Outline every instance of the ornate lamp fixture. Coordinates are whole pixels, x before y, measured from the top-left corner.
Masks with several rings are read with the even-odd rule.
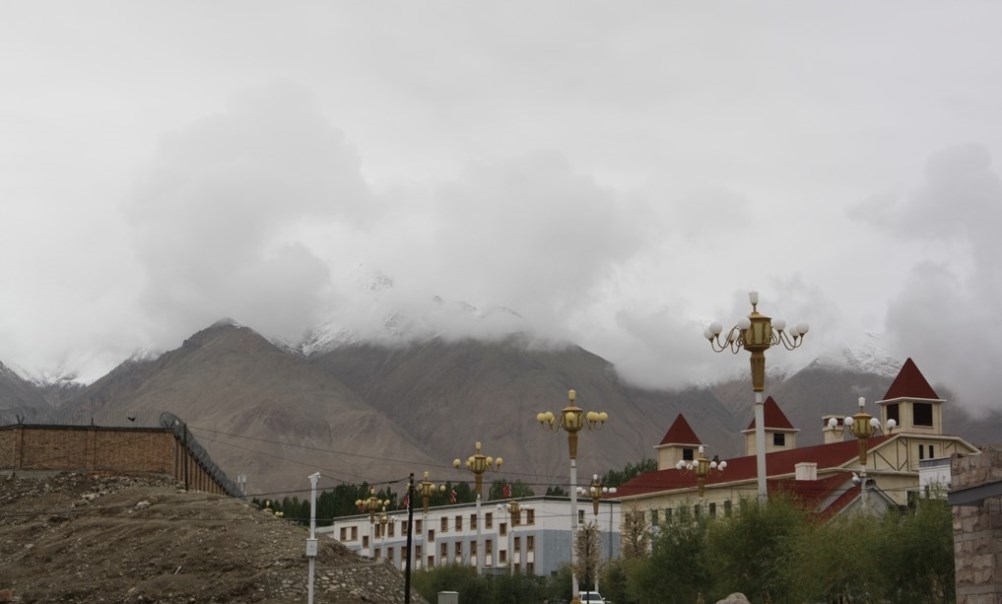
[[[772,346],[781,345],[788,350],[796,349],[802,345],[809,328],[808,323],[800,323],[787,330],[785,321],[778,319],[774,321],[769,317],[761,314],[757,311],[758,293],[753,291],[748,294],[753,309],[749,315],[738,320],[735,326],[731,327],[724,338],[719,337],[724,329],[719,322],[711,323],[703,333],[709,341],[714,352],[730,351],[735,354],[744,349],[751,353],[750,361],[755,404],[754,408],[757,476],[759,500],[764,502],[767,498],[766,481],[764,412],[765,352]]]
[[[475,454],[468,457],[465,463],[465,468],[470,471],[475,475],[475,489],[479,500],[482,496],[483,480],[483,474],[488,470],[496,471],[500,469],[504,460],[500,457],[495,458],[485,455],[481,452],[481,441],[475,442]],[[463,466],[463,462],[458,458],[453,461],[454,468],[459,469]]]
[[[376,512],[390,504],[390,500],[382,500],[376,497],[376,492],[374,487],[370,487],[370,494],[369,498],[356,500],[355,504],[361,513],[368,512],[370,516],[370,524],[375,523],[375,516]]]
[[[424,471],[422,480],[417,486],[417,490],[422,499],[423,513],[427,514],[429,510],[429,504],[431,496],[437,492],[441,493],[445,493],[445,485],[436,485],[429,480],[429,471]]]
[[[593,515],[597,516],[599,511],[599,504],[602,497],[616,494],[617,490],[616,487],[607,487],[603,486],[597,474],[593,474],[593,479],[589,487],[577,487],[578,495],[586,495],[592,499],[593,507]]]
[[[704,447],[701,445],[698,449],[698,457],[692,461],[679,460],[676,465],[676,469],[693,472],[697,478],[698,493],[700,498],[704,497],[705,487],[705,480],[711,471],[723,471],[727,466],[727,461],[718,461],[707,459],[704,455]]]
[[[897,426],[897,422],[893,419],[889,419],[886,424],[882,426],[880,420],[865,412],[865,398],[860,396],[858,400],[859,410],[855,415],[845,417],[840,425],[836,417],[829,418],[828,426],[836,435],[841,436],[845,430],[850,430],[852,435],[858,440],[859,462],[865,471],[868,455],[868,439],[877,434],[892,432]]]

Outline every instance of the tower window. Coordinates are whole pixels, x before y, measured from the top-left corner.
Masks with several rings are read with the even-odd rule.
[[[932,403],[913,403],[913,413],[914,425],[932,427],[933,425],[933,420]]]
[[[690,461],[694,460],[694,453],[692,448],[683,448],[682,453],[682,459],[686,461]]]
[[[773,433],[773,442],[774,446],[781,447],[785,446],[785,433]]]
[[[899,403],[893,403],[886,406],[887,412],[887,420],[893,420],[900,425],[899,408]]]

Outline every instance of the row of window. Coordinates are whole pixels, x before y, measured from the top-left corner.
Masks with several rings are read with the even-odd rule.
[[[386,559],[393,563],[402,563],[406,554],[406,548],[386,547],[385,552]],[[457,564],[463,564],[463,542],[454,542],[453,547],[453,561]],[[449,543],[442,543],[439,552],[439,560],[449,560]],[[472,562],[477,556],[477,544],[474,540],[469,543],[469,558]],[[419,565],[424,553],[421,544],[414,544],[414,551],[415,557]],[[534,552],[534,536],[529,535],[525,537],[526,552]],[[485,539],[485,546],[486,557],[492,557],[494,543],[492,539]],[[508,560],[506,549],[500,549],[497,554],[499,564],[506,564]],[[513,552],[521,552],[521,538],[516,536],[513,540]],[[534,574],[534,562],[526,562],[525,569],[527,573]],[[432,555],[427,555],[427,562],[428,568],[434,567],[436,558]],[[377,548],[374,552],[374,559],[381,559],[383,551]],[[517,572],[521,571],[520,564],[516,563],[513,568]],[[397,558],[399,550],[399,561]]]
[[[708,504],[695,504],[691,509],[687,507],[671,508],[664,508],[663,510],[653,509],[649,511],[650,524],[653,526],[658,526],[662,520],[670,522],[674,515],[692,514],[696,518],[702,517],[704,513],[711,519],[718,517],[718,506],[716,502],[712,502]],[[733,513],[732,503],[729,499],[723,502],[723,517],[730,518]],[[636,520],[636,518],[628,518],[642,512],[627,512],[628,519]]]
[[[519,510],[511,515],[512,526],[521,525],[524,511],[526,525],[535,525],[535,519],[534,508],[528,508]],[[385,525],[375,524],[376,538],[385,536],[394,537],[396,523],[391,521]],[[340,538],[341,542],[358,540],[358,530],[356,526],[340,528]],[[455,515],[453,521],[454,531],[463,531],[464,515]],[[485,529],[493,529],[493,512],[485,512],[484,517]],[[441,517],[440,522],[440,532],[445,533],[449,531],[449,517]],[[477,514],[469,514],[469,525],[471,530],[477,530]],[[423,534],[423,520],[417,519],[414,526],[416,534]],[[502,536],[507,533],[507,523],[499,523],[499,531]],[[406,534],[408,521],[404,520],[401,524],[401,535]],[[429,530],[429,540],[434,540],[434,530]]]

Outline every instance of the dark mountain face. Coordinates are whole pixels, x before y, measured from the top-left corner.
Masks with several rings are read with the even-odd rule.
[[[0,363],[0,424],[16,423],[20,421],[31,423],[43,421],[47,418],[52,409],[50,401],[42,390],[35,384],[22,378],[6,366]]]
[[[0,421],[13,424],[13,411],[26,413],[29,420],[102,425],[156,425],[161,412],[169,411],[187,422],[191,433],[231,478],[246,473],[249,493],[287,493],[308,488],[307,476],[319,470],[324,476],[353,483],[399,480],[428,471],[435,482],[473,480],[469,473],[452,470],[451,460],[472,455],[475,441],[482,441],[484,454],[506,459],[501,472],[485,478],[523,479],[541,493],[550,484],[566,485],[569,465],[567,434],[544,431],[534,418],[541,411],[559,412],[567,403],[567,390],[576,389],[579,408],[608,412],[609,420],[601,430],[581,432],[578,461],[580,485],[591,476],[657,455],[654,449],[678,414],[683,413],[701,441],[723,458],[745,454],[743,431],[752,420],[751,380],[735,380],[706,387],[668,391],[642,390],[621,383],[609,362],[577,346],[542,347],[519,335],[497,342],[433,340],[397,347],[357,344],[306,357],[273,345],[249,328],[219,324],[194,334],[179,348],[152,360],[128,360],[97,382],[79,390],[62,390],[59,398],[9,372],[0,372]],[[766,387],[797,429],[799,446],[821,442],[822,414],[852,414],[859,395],[874,403],[885,395],[891,378],[814,364],[787,378],[770,377]],[[975,442],[996,442],[1001,414],[975,420],[949,399],[945,413],[947,430]]]

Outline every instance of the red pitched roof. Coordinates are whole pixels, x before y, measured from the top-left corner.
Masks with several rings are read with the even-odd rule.
[[[769,491],[789,494],[806,509],[811,510],[819,514],[822,519],[830,518],[860,496],[861,490],[860,484],[850,483],[852,474],[848,472],[838,472],[826,477],[815,480],[806,480],[786,479],[769,481]],[[820,507],[840,490],[843,491],[824,508]]]
[[[678,444],[693,444],[698,445],[702,444],[682,414],[679,414],[669,428],[659,445]]]
[[[764,401],[764,419],[766,428],[792,430],[795,428],[771,396]],[[755,420],[753,416],[751,423],[748,426],[747,430],[751,430],[755,428]]]
[[[838,468],[858,458],[858,442],[853,439],[839,442],[771,452],[766,455],[766,466],[767,476],[782,476],[794,474],[796,464],[803,462],[815,462],[819,471],[831,468]],[[618,487],[617,496],[625,497],[677,489],[696,488],[696,477],[694,473],[671,468],[642,474]],[[753,454],[728,460],[725,471],[713,471],[706,479],[706,485],[753,480],[757,477],[756,458]],[[898,435],[884,435],[869,439],[871,450],[877,445]]]
[[[940,399],[910,357],[905,362],[883,399],[888,400],[900,398]]]

